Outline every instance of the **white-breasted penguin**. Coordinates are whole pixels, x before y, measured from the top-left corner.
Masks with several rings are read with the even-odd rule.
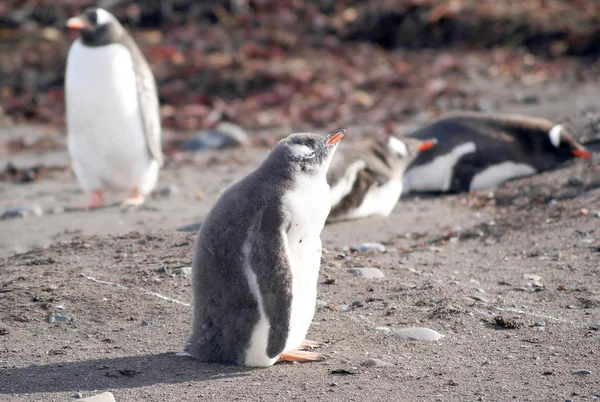
[[[322,246],[320,236],[330,209],[330,196],[326,173],[338,144],[346,130],[338,130],[326,137],[310,133],[293,134],[278,143],[259,167],[223,192],[203,222],[196,242],[192,265],[193,307],[193,329],[182,353],[206,362],[266,367],[280,360],[310,361],[322,359],[318,352],[300,351],[314,314]]]
[[[548,120],[526,116],[462,112],[445,117],[409,135],[409,137],[420,139],[437,139],[436,145],[426,152],[421,152],[406,170],[403,181],[405,193],[412,192],[442,192],[459,193],[496,187],[506,181],[559,167],[563,163],[575,157],[590,158],[591,154],[569,134],[565,128]]]
[[[161,145],[161,127],[158,96],[154,77],[147,62],[132,38],[113,15],[101,8],[91,8],[84,11],[81,15],[68,20],[67,27],[79,30],[80,36],[72,45],[68,54],[65,79],[68,150],[77,179],[86,192],[91,193],[91,198],[85,209],[104,205],[103,189],[121,190],[131,192],[122,205],[140,205],[155,186],[163,159]]]
[[[403,188],[403,173],[419,152],[431,148],[435,142],[431,140],[424,141],[410,138],[399,139],[393,136],[388,136],[387,140],[367,139],[352,143],[344,143],[338,149],[327,174],[327,178],[331,188],[331,211],[327,221],[331,222],[348,219],[356,219],[376,215],[388,216],[392,211],[401,196]]]

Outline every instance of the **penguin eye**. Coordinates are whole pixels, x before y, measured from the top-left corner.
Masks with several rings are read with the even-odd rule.
[[[559,148],[560,147],[561,139],[561,133],[563,128],[562,125],[556,125],[550,130],[548,135],[550,140],[550,141],[555,148]]]
[[[309,159],[314,158],[315,154],[315,151],[311,148],[305,145],[301,144],[295,144],[291,147],[294,155],[300,159]]]

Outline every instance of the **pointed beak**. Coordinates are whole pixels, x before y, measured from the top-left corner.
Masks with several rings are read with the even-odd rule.
[[[435,146],[436,142],[437,144],[437,139],[430,139],[432,140],[427,140],[421,143],[417,148],[417,152],[422,152],[430,149]]]
[[[326,137],[326,144],[329,145],[333,145],[337,143],[343,138],[346,133],[346,129],[338,129]]]
[[[571,149],[571,154],[576,157],[582,158],[586,158],[587,159],[592,157],[592,154],[589,152],[583,149],[573,149],[572,151]]]
[[[84,21],[81,17],[71,17],[67,22],[67,27],[71,29],[77,29],[77,30],[85,28],[89,26],[89,24]]]

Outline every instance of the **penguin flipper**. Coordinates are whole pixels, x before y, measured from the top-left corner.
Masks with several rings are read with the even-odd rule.
[[[156,82],[152,72],[146,60],[133,39],[129,35],[125,43],[132,55],[138,62],[133,64],[134,71],[138,95],[138,99],[143,127],[149,153],[158,162],[161,167],[163,163],[163,158],[161,140],[161,128],[160,109]]]
[[[288,258],[287,231],[291,224],[290,215],[278,210],[274,208],[265,208],[253,234],[252,252],[249,257],[251,265],[256,275],[263,301],[264,311],[269,320],[270,327],[268,338],[267,354],[271,359],[283,352],[288,338],[292,296],[291,267]]]

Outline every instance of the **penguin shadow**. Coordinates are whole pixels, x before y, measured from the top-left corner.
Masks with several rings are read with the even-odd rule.
[[[230,366],[208,363],[202,363],[187,357],[177,356],[172,353],[114,358],[110,359],[97,359],[74,362],[67,362],[13,369],[3,369],[0,373],[0,394],[12,394],[54,392],[68,392],[125,389],[149,386],[156,384],[174,384],[192,381],[207,381],[228,378],[244,377],[250,375],[256,369],[242,366]]]

